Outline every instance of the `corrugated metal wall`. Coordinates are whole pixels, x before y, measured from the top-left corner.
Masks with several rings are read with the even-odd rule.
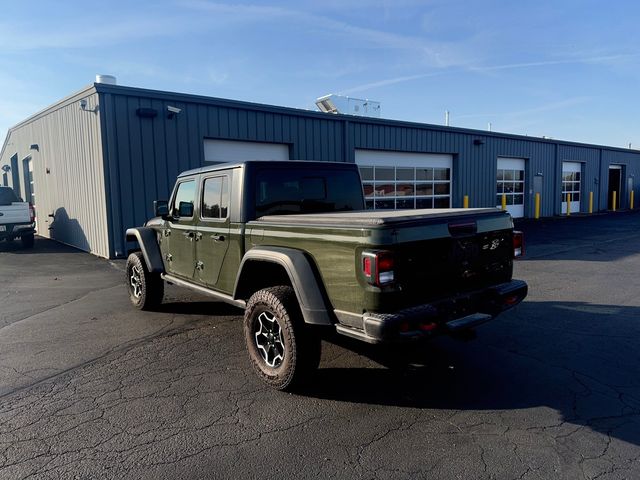
[[[637,154],[630,152],[603,150],[600,172],[601,183],[600,197],[600,201],[603,208],[607,208],[608,181],[609,165],[622,165],[622,192],[618,193],[620,199],[619,202],[620,208],[629,208],[630,192],[627,187],[627,182],[630,176],[633,179],[635,194],[636,209],[639,202],[640,204],[640,163]]]
[[[21,192],[25,192],[24,159],[31,156],[33,162],[38,228],[38,234],[76,247],[103,257],[109,257],[108,232],[104,171],[102,158],[101,129],[98,112],[80,111],[80,99],[86,99],[88,111],[98,106],[98,94],[91,88],[62,102],[58,105],[12,129],[6,142],[0,165],[8,163],[11,156],[17,155]]]
[[[635,186],[637,202],[640,202],[640,152],[486,132],[384,120],[332,115],[190,95],[97,84],[61,102],[13,129],[5,144],[0,164],[10,164],[12,156],[17,155],[20,177],[24,183],[23,159],[30,155],[33,159],[40,233],[102,256],[123,256],[127,252],[123,234],[128,227],[141,225],[153,215],[152,200],[168,198],[176,177],[182,171],[204,164],[204,138],[281,143],[288,144],[292,159],[354,162],[356,149],[452,154],[454,159],[452,201],[454,207],[462,206],[463,195],[469,195],[471,207],[494,206],[497,160],[500,156],[526,159],[525,216],[534,215],[533,186],[536,175],[542,178],[542,216],[558,215],[561,210],[561,173],[563,160],[583,163],[581,211],[588,210],[588,191],[594,191],[594,211],[607,209],[608,168],[610,164],[623,165],[622,209],[628,206],[627,179],[631,176],[639,179]],[[166,111],[169,104],[183,110],[170,119]],[[156,117],[139,116],[140,108],[156,110]],[[80,110],[79,103],[82,98],[87,99],[87,110],[96,109],[98,113]],[[47,214],[58,212],[53,231],[46,229],[52,222]],[[30,144],[39,144],[39,150],[29,150]]]
[[[607,207],[606,202],[601,205],[600,198],[600,190],[603,184],[606,190],[606,180],[604,184],[600,181],[600,162],[601,150],[598,148],[589,148],[563,145],[559,145],[558,150],[558,175],[561,175],[562,167],[562,161],[582,163],[582,167],[580,212],[589,212],[589,194],[593,191],[593,210],[598,211]],[[556,195],[559,208],[561,199],[560,190]],[[558,208],[557,213],[561,212]],[[561,177],[559,177],[559,185]]]
[[[530,190],[533,176],[538,173],[542,173],[545,179],[542,195],[542,215],[552,216],[559,208],[553,202],[555,189],[555,144],[548,143],[482,135],[443,131],[424,128],[393,127],[382,125],[374,125],[351,121],[351,133],[354,148],[381,149],[386,150],[453,154],[454,158],[453,178],[454,182],[452,203],[454,207],[461,207],[464,195],[469,195],[470,207],[486,207],[495,205],[497,164],[498,157],[526,158],[526,197],[525,210],[529,216],[533,216],[533,194]]]
[[[291,158],[304,160],[355,161],[355,149],[452,154],[454,158],[452,203],[460,208],[464,195],[469,195],[471,207],[493,206],[495,202],[496,174],[498,156],[526,159],[525,215],[534,216],[533,178],[542,176],[541,216],[553,216],[561,213],[561,177],[563,160],[583,163],[581,211],[588,211],[588,191],[594,191],[594,210],[606,209],[606,170],[610,162],[628,165],[624,175],[637,174],[640,167],[640,154],[598,147],[492,133],[353,117],[324,115],[290,109],[193,96],[120,87],[98,86],[100,91],[105,135],[105,157],[109,174],[109,186],[112,254],[120,256],[125,253],[124,232],[126,228],[141,224],[152,215],[152,200],[168,198],[178,172],[203,165],[203,138],[282,143],[290,145]],[[137,108],[151,108],[159,112],[155,118],[142,118],[136,114]],[[168,104],[182,109],[181,113],[169,119],[165,112]]]

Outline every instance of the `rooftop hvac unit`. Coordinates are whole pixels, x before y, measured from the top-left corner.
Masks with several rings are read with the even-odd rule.
[[[379,118],[381,110],[380,102],[365,99],[361,99],[338,95],[330,94],[318,98],[315,102],[320,111],[325,113],[344,114]]]
[[[117,83],[116,77],[112,75],[98,74],[97,73],[95,83],[98,83],[112,85],[116,85]]]

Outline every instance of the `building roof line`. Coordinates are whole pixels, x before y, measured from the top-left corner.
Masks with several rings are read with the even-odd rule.
[[[94,84],[98,93],[107,93],[150,97],[166,101],[168,100],[181,101],[187,103],[203,103],[226,107],[251,109],[269,113],[277,113],[287,115],[294,115],[317,119],[351,121],[367,124],[379,125],[464,134],[480,137],[491,138],[503,138],[550,144],[595,149],[603,149],[628,153],[640,153],[640,150],[627,148],[557,139],[481,130],[391,119],[367,117],[344,114],[323,113],[299,108],[280,106],[200,95],[149,89],[119,85],[103,84]]]
[[[5,150],[12,132],[32,122],[45,115],[64,107],[78,99],[78,97],[82,97],[87,95],[87,93],[93,93],[96,91],[95,84],[91,84],[86,86],[80,90],[73,93],[35,113],[9,128],[6,135],[2,148],[0,151],[0,158],[4,157]]]
[[[136,87],[98,83],[93,83],[30,116],[8,129],[0,154],[3,158],[10,136],[13,131],[30,123],[45,115],[61,108],[89,93],[104,93],[143,96],[165,100],[181,101],[187,103],[201,103],[233,108],[242,108],[277,114],[302,116],[308,118],[338,121],[353,121],[358,123],[444,132],[464,134],[478,137],[516,140],[582,148],[598,149],[635,154],[640,153],[639,150],[620,147],[530,136],[499,132],[492,132],[481,130],[391,119],[366,117],[343,114],[332,114],[291,107],[280,106],[201,95],[148,89]]]

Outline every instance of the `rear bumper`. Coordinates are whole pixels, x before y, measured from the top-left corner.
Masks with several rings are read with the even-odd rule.
[[[0,240],[3,240],[9,238],[11,239],[20,237],[24,235],[35,234],[35,225],[32,223],[28,223],[26,224],[0,224]]]
[[[415,340],[445,333],[453,333],[475,327],[493,319],[500,313],[513,307],[521,302],[527,296],[528,286],[523,280],[513,280],[486,289],[444,299],[432,303],[420,305],[393,313],[377,313],[367,312],[362,317],[362,328],[338,324],[336,328],[339,333],[371,343],[389,343]]]

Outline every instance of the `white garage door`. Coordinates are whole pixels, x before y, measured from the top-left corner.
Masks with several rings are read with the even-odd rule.
[[[525,160],[520,158],[497,158],[497,184],[496,205],[500,208],[502,204],[502,197],[505,196],[507,211],[515,218],[519,218],[524,217],[524,197],[525,175]]]
[[[204,158],[205,162],[238,162],[250,160],[289,160],[289,145],[284,144],[220,140],[204,139]]]
[[[368,209],[379,209],[451,208],[452,163],[452,156],[445,154],[428,154],[355,149],[355,159],[360,169]]]
[[[580,211],[581,181],[581,163],[577,162],[563,162],[562,171],[562,213],[566,215],[569,197],[570,195],[570,210],[572,213],[576,213]]]

